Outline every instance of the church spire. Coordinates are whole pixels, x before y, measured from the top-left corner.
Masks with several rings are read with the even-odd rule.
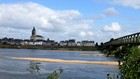
[[[35,27],[33,27],[32,34],[32,36],[36,36],[36,31]]]

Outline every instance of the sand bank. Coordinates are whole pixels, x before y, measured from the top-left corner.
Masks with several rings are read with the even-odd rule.
[[[59,63],[65,63],[78,64],[94,64],[103,65],[107,65],[118,66],[118,62],[106,61],[92,61],[78,60],[67,60],[57,59],[43,58],[23,58],[11,57],[11,59],[21,60],[32,61],[46,62]]]
[[[105,54],[101,54],[89,53],[86,54],[86,53],[80,55],[87,56],[107,56]]]

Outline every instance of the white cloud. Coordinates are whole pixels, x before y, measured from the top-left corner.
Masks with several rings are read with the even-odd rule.
[[[36,3],[28,2],[30,3],[25,3],[7,4],[0,4],[0,29],[4,29],[0,31],[5,33],[4,34],[8,37],[15,37],[15,35],[19,38],[27,38],[28,35],[28,37],[31,35],[29,35],[32,28],[32,27],[36,27],[39,30],[42,30],[43,33],[41,33],[46,35],[41,35],[47,38],[49,38],[48,36],[52,36],[50,38],[59,39],[68,39],[67,37],[71,38],[71,36],[76,39],[82,37],[80,38],[85,37],[91,35],[93,35],[94,34],[90,31],[93,31],[93,27],[90,25],[94,22],[92,19],[82,18],[81,13],[77,10],[54,10],[42,5]],[[11,28],[10,32],[13,32],[12,34],[6,32],[8,31],[7,28]],[[17,31],[18,30],[23,30],[17,33],[13,31]],[[24,37],[21,37],[20,34],[23,34],[24,32]],[[36,32],[40,33],[38,31]],[[88,38],[89,37],[85,38],[88,39]],[[82,30],[83,32],[80,31]],[[57,38],[60,37],[62,38]],[[79,34],[80,32],[80,36]]]
[[[88,35],[92,35],[90,36],[94,35],[94,33],[90,31],[89,30]]]
[[[51,9],[36,3],[33,3],[29,2],[31,3],[17,4],[1,4],[0,7],[0,19],[1,23],[0,21],[0,26],[6,27],[21,28],[29,28],[35,26],[41,28],[43,28],[43,30],[52,31],[56,31],[56,29],[60,27],[57,26],[64,26],[69,20],[73,20],[78,17],[80,16],[80,12],[76,10],[72,10],[56,11]]]
[[[113,0],[114,3],[120,4],[124,6],[127,6],[132,7],[136,9],[140,9],[140,0]]]
[[[108,25],[104,26],[104,31],[113,32],[117,32],[121,31],[121,27],[119,23],[118,22],[114,22],[110,25]]]
[[[86,35],[86,33],[82,31],[81,30],[80,35],[81,37],[85,37]]]
[[[111,8],[107,8],[102,11],[102,13],[95,16],[94,17],[95,20],[99,20],[107,17],[110,17],[118,15],[120,13],[113,7],[109,7]]]
[[[108,8],[103,11],[103,14],[106,16],[113,16],[118,14],[118,11],[113,7],[109,8]]]
[[[86,32],[85,31],[81,31],[79,34],[81,37],[92,36],[94,35],[93,32],[90,31]]]

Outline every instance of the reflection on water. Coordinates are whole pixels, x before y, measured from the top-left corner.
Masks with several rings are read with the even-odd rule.
[[[0,49],[0,78],[3,79],[35,79],[35,77],[31,75],[30,74],[27,70],[27,68],[30,62],[29,61],[17,60],[13,60],[6,57],[26,57],[51,58],[59,59],[72,60],[78,60],[95,61],[117,61],[117,59],[113,58],[112,57],[108,58],[104,56],[97,56],[91,55],[93,56],[87,55],[89,56],[81,55],[82,54],[89,53],[93,53],[98,54],[98,51],[91,51],[87,52],[83,51],[56,51],[44,50],[40,50],[22,49]],[[46,79],[46,76],[50,74],[49,73],[53,72],[53,70],[55,70],[61,67],[65,70],[64,71],[61,76],[61,79],[106,79],[107,76],[105,76],[109,73],[113,74],[113,73],[117,74],[119,71],[118,67],[116,66],[101,65],[89,64],[73,64],[59,63],[55,63],[41,62],[40,67],[41,69],[42,79]]]

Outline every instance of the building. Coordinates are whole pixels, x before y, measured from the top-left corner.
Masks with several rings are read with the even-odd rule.
[[[70,39],[68,42],[68,46],[76,46],[75,39]]]
[[[62,46],[76,46],[76,44],[75,39],[68,39],[70,40],[60,41],[59,45]]]
[[[43,44],[43,45],[50,46],[54,46],[55,45],[55,41],[53,40],[48,39],[44,41]]]
[[[82,46],[82,44],[79,40],[77,43],[77,46]]]
[[[68,41],[60,41],[59,45],[62,46],[67,46],[68,45]]]
[[[34,26],[33,28],[30,39],[31,40],[35,41],[40,40],[44,40],[44,37],[40,35],[36,35],[36,30]]]
[[[82,46],[95,46],[94,41],[90,41],[87,40],[83,41],[82,42]]]

